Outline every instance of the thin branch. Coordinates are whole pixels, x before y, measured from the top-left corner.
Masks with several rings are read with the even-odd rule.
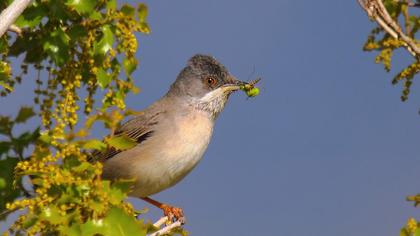
[[[170,233],[170,231],[181,226],[183,224],[179,221],[177,221],[173,223],[166,226],[158,231],[155,232],[147,236],[159,236],[164,235]],[[167,223],[168,217],[165,216],[165,217],[160,218],[158,221],[153,224],[155,227],[160,228],[166,221]]]
[[[11,25],[10,25],[8,30],[15,33],[20,36],[22,33],[22,29],[21,29],[17,26],[13,24]]]
[[[154,227],[159,228],[168,221],[168,217],[166,216],[163,217],[158,220],[158,221],[153,224]]]
[[[5,216],[18,210],[19,209],[16,209],[12,210],[5,210],[1,212],[0,213],[0,218]]]
[[[400,0],[400,2],[404,2],[410,7],[420,7],[420,4],[418,3],[416,3],[411,0],[401,0],[403,1]]]
[[[382,0],[357,0],[361,6],[367,13],[369,17],[377,22],[382,28],[386,32],[391,35],[392,38],[398,39],[404,42],[403,46],[404,46],[411,55],[417,59],[420,59],[420,49],[415,41],[404,33],[398,23],[390,16],[383,3]]]
[[[0,37],[2,37],[5,32],[10,29],[11,31],[10,27],[15,21],[22,13],[28,6],[32,1],[33,0],[15,0],[5,9],[1,12],[0,17]]]

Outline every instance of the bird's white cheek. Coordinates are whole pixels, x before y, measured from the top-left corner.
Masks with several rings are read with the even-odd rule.
[[[221,87],[208,93],[200,99],[199,99],[197,107],[199,109],[208,112],[215,119],[218,115],[223,109],[227,101],[229,95],[232,90],[227,89],[229,88],[223,87]]]
[[[216,89],[209,92],[201,98],[200,97],[200,102],[205,103],[207,103],[219,98],[225,97],[228,92],[226,88],[227,87],[220,87]]]

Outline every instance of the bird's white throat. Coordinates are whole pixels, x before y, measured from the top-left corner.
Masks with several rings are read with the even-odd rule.
[[[216,89],[211,91],[206,94],[201,98],[196,101],[197,107],[198,109],[203,110],[207,112],[214,118],[216,118],[220,113],[223,109],[227,101],[229,96],[233,90],[231,88],[227,87],[220,87]]]

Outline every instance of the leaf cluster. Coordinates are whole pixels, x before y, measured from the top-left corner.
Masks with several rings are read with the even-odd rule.
[[[133,112],[125,110],[125,98],[127,94],[137,92],[132,75],[138,64],[135,54],[138,46],[136,33],[148,34],[150,30],[147,21],[147,6],[141,3],[134,7],[127,5],[118,6],[116,0],[34,0],[17,20],[15,24],[23,30],[20,36],[9,32],[0,38],[0,95],[5,96],[14,92],[15,86],[35,73],[34,102],[34,107],[22,107],[15,118],[0,116],[0,169],[0,211],[6,208],[10,212],[25,209],[8,232],[20,235],[56,234],[63,235],[142,235],[157,230],[151,224],[135,218],[136,212],[125,199],[131,188],[132,180],[121,180],[112,182],[101,179],[102,164],[87,161],[95,150],[99,151],[107,148],[122,149],[131,147],[132,142],[122,137],[109,137],[102,141],[90,137],[90,129],[94,123],[100,122],[112,133],[123,118]],[[42,123],[38,129],[15,136],[13,130],[16,124],[24,123],[31,117],[38,115]],[[12,71],[12,63],[16,63],[22,58],[20,70]],[[0,10],[5,8],[12,2],[9,0],[0,2]],[[21,182],[26,178],[32,189],[27,190]],[[81,122],[80,116],[82,109],[87,117],[85,123]]]
[[[394,38],[380,27],[375,27],[370,33],[364,45],[363,49],[366,51],[377,51],[378,53],[375,59],[375,63],[382,63],[385,69],[388,73],[391,69],[392,63],[392,57],[395,51],[405,46],[405,42],[399,39]],[[405,1],[383,0],[384,4],[389,14],[396,23],[400,25],[406,35],[416,41],[415,37],[419,30],[420,26],[420,17],[409,13],[410,10],[409,1]],[[392,80],[392,84],[398,84],[399,82],[403,82],[403,89],[401,97],[401,101],[406,101],[409,95],[411,86],[415,75],[420,72],[420,58],[414,58],[411,64],[407,66],[397,73]]]
[[[6,204],[12,201],[18,197],[25,194],[25,190],[20,181],[15,181],[14,176],[14,169],[18,162],[27,158],[24,152],[29,146],[35,143],[39,136],[39,129],[36,129],[30,133],[29,131],[16,135],[14,130],[16,126],[25,122],[35,115],[33,109],[28,107],[22,107],[14,119],[6,116],[0,116],[0,135],[3,139],[0,143],[0,167],[2,171],[0,173],[0,212],[6,211]],[[0,220],[4,219],[7,214],[0,215]]]

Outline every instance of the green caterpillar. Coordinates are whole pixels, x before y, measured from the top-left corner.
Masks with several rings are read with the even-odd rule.
[[[258,79],[251,81],[244,85],[241,85],[240,88],[242,90],[246,93],[248,97],[254,97],[258,95],[260,91],[259,88],[253,86],[261,80],[261,78],[258,78]]]

